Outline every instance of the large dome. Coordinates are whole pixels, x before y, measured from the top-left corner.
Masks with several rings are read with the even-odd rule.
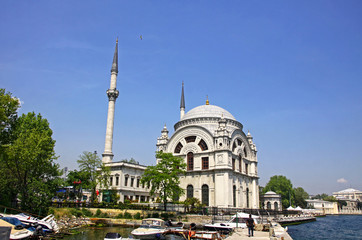
[[[237,121],[236,120],[233,115],[226,110],[220,107],[213,105],[203,105],[196,107],[187,112],[181,120],[191,119],[196,118],[215,117],[221,118],[222,114],[224,118],[233,120]]]

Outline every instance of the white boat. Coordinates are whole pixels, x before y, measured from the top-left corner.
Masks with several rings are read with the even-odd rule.
[[[120,234],[118,233],[111,232],[107,233],[104,239],[105,240],[121,240],[122,238]]]
[[[17,227],[16,226],[9,223],[5,221],[0,219],[0,226],[3,227],[9,227],[11,228],[10,237],[9,239],[12,240],[17,240],[26,239],[32,236],[33,234],[34,233],[24,228],[22,229],[17,229]]]
[[[229,221],[228,222],[211,224],[205,224],[204,227],[205,229],[210,230],[222,231],[226,232],[231,231],[235,228],[246,228],[246,221],[249,217],[249,214],[241,212],[236,213],[238,214],[233,215]],[[259,223],[259,216],[253,215],[250,216],[253,218],[255,224]]]
[[[33,217],[22,213],[13,215],[7,214],[1,214],[5,217],[14,217],[20,220],[23,224],[28,225],[37,226],[35,225],[40,225],[45,232],[57,232],[59,231],[59,227],[56,221],[54,216],[52,214],[42,219],[38,219],[34,217]]]
[[[139,239],[145,240],[150,239],[154,239],[157,237],[161,236],[166,230],[166,226],[164,220],[156,218],[148,218],[142,220],[142,223],[140,227],[136,229],[131,232],[134,238]]]

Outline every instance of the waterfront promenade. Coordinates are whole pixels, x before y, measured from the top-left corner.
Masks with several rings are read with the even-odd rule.
[[[288,233],[280,226],[274,228],[275,233],[275,237],[271,236],[269,232],[261,231],[254,231],[254,236],[252,237],[248,237],[248,229],[246,228],[237,228],[232,235],[226,238],[226,240],[242,240],[249,239],[266,240],[277,239],[292,240],[292,239]]]

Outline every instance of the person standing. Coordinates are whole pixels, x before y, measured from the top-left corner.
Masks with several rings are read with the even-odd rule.
[[[248,236],[250,236],[248,237],[253,236],[254,226],[255,224],[253,219],[251,215],[252,214],[249,214],[249,218],[246,220],[246,224],[248,228]]]

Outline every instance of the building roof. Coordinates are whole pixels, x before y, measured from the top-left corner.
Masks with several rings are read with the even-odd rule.
[[[264,194],[265,195],[275,195],[276,193],[272,191],[269,191]]]
[[[349,189],[342,190],[336,193],[348,193],[359,192],[361,191],[351,188],[347,188]]]
[[[187,112],[181,120],[191,119],[196,118],[215,117],[217,117],[219,118],[223,116],[226,119],[230,119],[236,121],[236,120],[232,114],[226,110],[220,107],[213,105],[203,105],[196,107]]]

